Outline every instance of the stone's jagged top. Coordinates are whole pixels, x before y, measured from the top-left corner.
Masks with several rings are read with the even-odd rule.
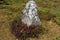
[[[32,1],[28,1],[28,3],[26,5],[26,9],[30,8],[31,9],[36,8],[37,7],[35,1],[31,0]]]
[[[40,20],[37,13],[37,7],[36,9],[37,6],[35,2],[36,1],[31,0],[29,1],[27,2],[29,3],[27,3],[25,8],[23,10],[22,22],[26,24],[28,25],[26,26],[29,26],[33,24],[34,25],[40,25],[40,23],[41,25]]]

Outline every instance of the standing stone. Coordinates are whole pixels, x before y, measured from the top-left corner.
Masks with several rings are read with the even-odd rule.
[[[28,38],[33,37],[38,37],[41,32],[43,32],[43,30],[41,26],[40,27],[41,23],[37,13],[37,7],[36,3],[32,0],[29,0],[31,1],[27,1],[29,2],[27,3],[25,8],[24,8],[22,12],[23,12],[23,15],[19,20],[15,19],[12,23],[12,32],[18,39],[25,40]]]
[[[37,13],[37,6],[35,2],[36,1],[31,0],[29,1],[27,2],[29,3],[27,3],[25,8],[24,8],[22,12],[23,12],[22,21],[25,25],[26,23],[28,27],[29,26],[33,24],[34,25],[40,25],[41,23]]]

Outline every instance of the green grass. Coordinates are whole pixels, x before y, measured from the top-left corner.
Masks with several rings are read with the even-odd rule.
[[[1,36],[0,37],[1,40],[5,40],[6,39],[6,40],[11,39],[11,40],[16,40],[13,38],[12,37],[10,38],[9,36],[11,35],[9,33],[10,31],[6,30],[6,27],[8,28],[9,27],[8,24],[10,25],[9,23],[6,22],[10,22],[11,23],[16,17],[17,19],[20,18],[22,16],[22,11],[24,8],[28,0],[4,0],[5,2],[4,4],[0,4],[0,16],[2,16],[2,17],[0,17],[0,20],[2,22],[2,21],[5,21],[6,23],[3,23],[0,29],[0,30],[2,33],[1,33]],[[54,38],[54,40],[60,40],[60,36],[56,36],[57,34],[54,31],[58,32],[56,30],[60,31],[59,28],[60,28],[60,0],[35,0],[36,3],[37,5],[38,12],[40,17],[42,13],[44,15],[45,13],[50,13],[56,15],[57,16],[56,19],[57,19],[57,22],[56,22],[57,24],[52,23],[52,24],[46,23],[50,21],[47,21],[45,22],[43,21],[43,23],[42,23],[45,28],[47,32],[47,35],[46,34],[44,34],[45,35],[44,38],[41,36],[43,40],[45,40],[44,38],[46,38],[45,36],[47,36],[48,35],[50,39],[53,40],[50,35],[52,35],[52,37]],[[6,31],[8,31],[8,33],[5,35]],[[48,31],[52,29],[52,32]],[[56,27],[58,23],[58,27]],[[7,36],[7,34],[9,34],[9,36]],[[51,34],[48,33],[48,32],[50,32]],[[54,30],[52,28],[55,28]],[[54,38],[54,36],[57,38]],[[8,5],[5,4],[7,3]],[[2,11],[1,9],[3,9]],[[4,13],[6,11],[6,13]],[[3,31],[1,31],[2,29]],[[6,35],[7,37],[5,37]],[[8,39],[7,37],[9,37]],[[48,38],[46,40],[48,40]],[[7,10],[4,10],[7,9]],[[4,17],[7,16],[7,17]],[[53,25],[56,25],[56,26]],[[5,39],[2,38],[5,38]],[[46,25],[48,25],[46,26]],[[3,32],[3,31],[5,31]],[[53,36],[53,35],[55,35]],[[42,21],[42,20],[41,21]],[[11,22],[10,21],[11,21]],[[45,23],[45,24],[44,24]],[[55,28],[56,27],[56,28]],[[59,28],[58,27],[59,27]],[[5,30],[6,30],[6,31]],[[60,34],[60,33],[59,34]],[[4,34],[4,35],[3,34]],[[5,35],[5,36],[4,36]],[[7,38],[7,39],[6,38]],[[12,38],[12,39],[11,38]]]

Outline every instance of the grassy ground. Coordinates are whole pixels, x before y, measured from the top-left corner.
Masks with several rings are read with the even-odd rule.
[[[35,0],[36,4],[37,2],[37,7],[39,15],[39,16],[43,16],[41,18],[42,25],[46,30],[46,32],[44,34],[40,35],[39,39],[35,39],[31,38],[30,40],[60,40],[60,0]],[[4,0],[3,4],[0,4],[0,40],[17,40],[17,39],[11,32],[11,28],[10,30],[11,25],[10,25],[12,21],[16,18],[17,18],[21,17],[23,8],[24,8],[26,3],[28,0]],[[44,16],[43,15],[47,14],[45,13],[50,13],[56,15],[56,18],[53,20],[46,21],[48,20],[46,19],[42,18],[44,17],[47,18]],[[50,17],[48,16],[47,16],[48,18]],[[53,21],[56,20],[56,22]],[[50,14],[50,16],[51,16],[51,15]]]

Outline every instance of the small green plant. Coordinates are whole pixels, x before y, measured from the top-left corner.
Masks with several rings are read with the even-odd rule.
[[[55,40],[60,40],[60,35],[56,37]]]

